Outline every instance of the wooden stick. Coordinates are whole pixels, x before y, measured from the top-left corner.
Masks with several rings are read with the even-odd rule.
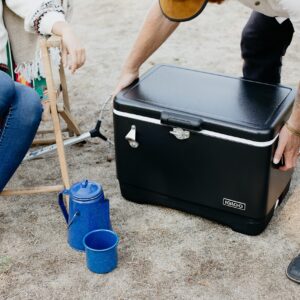
[[[64,148],[62,135],[57,109],[57,103],[56,92],[52,72],[51,63],[48,51],[47,44],[47,39],[41,38],[40,44],[41,48],[42,56],[46,78],[47,87],[51,110],[51,117],[52,117],[58,154],[61,172],[62,177],[65,188],[69,189],[70,185],[66,160]]]
[[[70,102],[68,94],[67,83],[64,69],[62,65],[61,64],[59,71],[60,78],[61,84],[61,88],[63,96],[63,101],[66,108],[70,111]]]
[[[26,195],[43,193],[58,192],[63,190],[65,186],[61,185],[55,185],[53,186],[39,186],[30,188],[16,189],[7,189],[0,193],[0,196],[5,196],[22,195]]]
[[[61,89],[63,97],[63,101],[64,105],[67,109],[69,112],[70,110],[70,102],[68,92],[67,83],[64,69],[62,65],[61,64],[59,71],[60,80],[61,84]],[[71,127],[68,126],[69,131],[69,135],[70,137],[74,136],[74,133],[78,135],[77,133],[73,131]]]
[[[24,195],[44,193],[55,192],[61,191],[65,188],[70,188],[69,176],[68,173],[66,160],[63,142],[62,129],[61,131],[57,107],[57,99],[60,92],[55,89],[51,65],[51,61],[49,56],[48,47],[57,47],[61,48],[61,37],[53,36],[47,40],[43,38],[40,40],[40,44],[45,72],[48,96],[50,103],[50,109],[51,117],[53,124],[53,129],[49,130],[40,130],[39,132],[40,134],[51,133],[54,131],[55,135],[55,141],[57,145],[57,149],[61,172],[63,183],[64,185],[43,186],[39,186],[27,188],[17,189],[7,189],[0,193],[0,196]],[[65,197],[67,204],[67,210],[68,208],[69,197]],[[68,98],[64,105],[69,104]],[[64,73],[62,77],[65,81]],[[37,139],[36,143],[40,143]],[[65,92],[66,90],[66,82],[65,85]],[[64,128],[63,131],[67,131]],[[62,66],[59,67],[62,69]]]
[[[40,130],[36,133],[39,134],[43,134],[41,135],[45,134],[49,134],[54,132],[54,129],[51,129],[47,130]],[[62,132],[66,132],[69,130],[66,128],[61,129]]]
[[[70,113],[67,109],[68,108],[64,108],[64,110],[60,111],[59,112],[61,116],[67,124],[70,129],[78,136],[82,134],[81,133],[80,129],[76,123],[76,122]]]
[[[47,139],[37,139],[33,141],[32,145],[37,145],[35,146],[42,145],[51,145],[55,143],[56,143],[56,139],[54,138],[51,138]],[[67,137],[63,137],[63,140],[67,139]]]

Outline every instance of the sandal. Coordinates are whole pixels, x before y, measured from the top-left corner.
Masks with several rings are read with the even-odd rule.
[[[286,274],[289,279],[297,283],[300,283],[300,254],[294,258],[289,265],[286,271]]]

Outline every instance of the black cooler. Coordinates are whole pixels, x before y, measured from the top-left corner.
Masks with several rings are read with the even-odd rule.
[[[276,208],[288,191],[292,172],[281,172],[271,163],[280,129],[290,114],[295,96],[294,90],[287,87],[271,85],[171,66],[160,65],[153,68],[141,77],[139,81],[117,95],[114,104],[114,121],[117,173],[122,194],[127,199],[135,202],[162,205],[202,216],[229,226],[234,230],[246,234],[255,235],[264,231]]]

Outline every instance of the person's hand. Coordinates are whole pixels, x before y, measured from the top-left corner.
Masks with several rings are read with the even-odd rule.
[[[82,45],[81,41],[78,38],[69,24],[65,22],[59,21],[54,24],[52,30],[53,33],[58,35],[62,37],[62,60],[64,67],[69,67],[72,73],[72,74],[85,63],[86,58],[85,49]],[[69,60],[67,59],[69,54]]]
[[[124,69],[126,70],[122,71],[119,81],[117,85],[117,86],[112,94],[113,98],[122,90],[127,87],[137,79],[139,75],[139,71],[138,70],[134,70]]]
[[[297,163],[297,159],[299,155],[300,141],[300,137],[289,130],[288,130],[286,126],[284,126],[281,130],[279,136],[279,140],[277,148],[273,160],[274,164],[278,164],[284,154],[284,157],[285,165],[279,168],[280,170],[285,171],[289,170],[295,167]]]
[[[85,51],[84,47],[82,46],[80,41],[74,33],[72,29],[69,26],[62,31],[62,59],[64,67],[68,66],[72,73],[72,74],[85,63],[86,58]],[[70,59],[68,62],[68,53],[70,55]]]

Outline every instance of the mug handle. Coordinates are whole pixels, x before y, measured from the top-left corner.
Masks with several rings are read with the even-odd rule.
[[[58,203],[65,219],[65,220],[68,225],[69,216],[63,200],[63,196],[65,191],[61,191],[58,196]]]

